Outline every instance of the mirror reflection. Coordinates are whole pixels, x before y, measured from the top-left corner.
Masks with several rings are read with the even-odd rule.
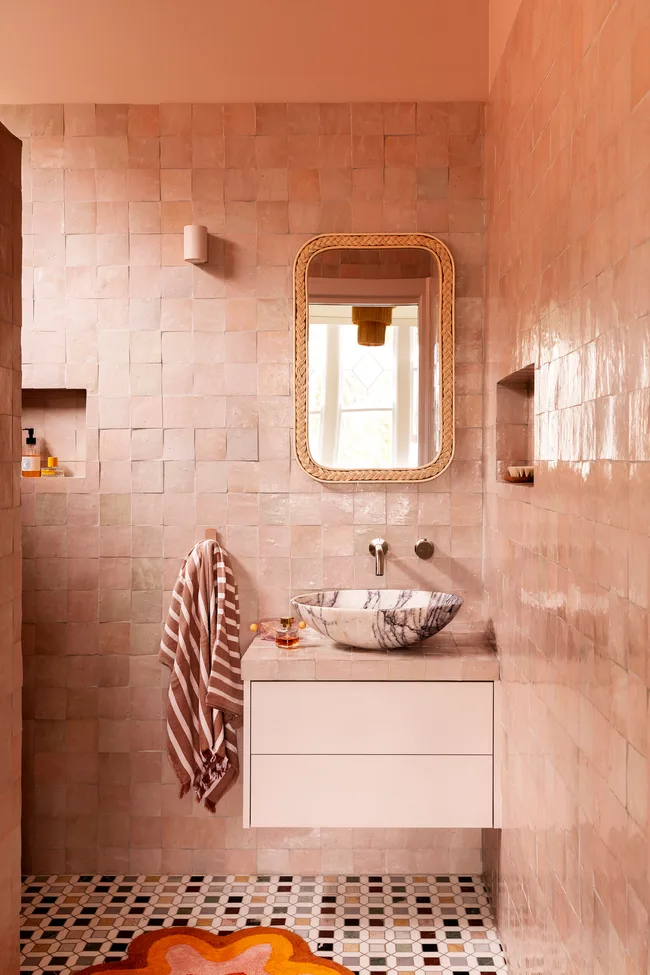
[[[416,468],[431,463],[440,451],[439,302],[439,277],[436,259],[424,248],[337,248],[319,253],[310,263],[308,275],[308,442],[311,455],[317,463],[333,469]]]

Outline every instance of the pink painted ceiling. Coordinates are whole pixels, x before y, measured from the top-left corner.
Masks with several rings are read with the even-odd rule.
[[[488,0],[307,0],[46,0],[0,0],[0,103],[67,102],[302,101],[463,100],[485,99],[488,92]]]

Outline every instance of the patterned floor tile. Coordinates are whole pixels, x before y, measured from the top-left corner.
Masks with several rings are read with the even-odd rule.
[[[254,925],[286,926],[302,936],[316,954],[337,961],[360,975],[384,975],[390,971],[405,975],[445,973],[449,975],[506,975],[506,966],[482,878],[474,876],[160,876],[85,876],[35,876],[24,878],[21,975],[69,975],[91,965],[121,960],[133,938],[146,930],[190,924],[224,933]]]

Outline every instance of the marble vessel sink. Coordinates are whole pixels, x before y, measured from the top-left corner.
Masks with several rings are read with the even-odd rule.
[[[306,593],[291,600],[295,615],[319,632],[337,642],[361,649],[394,649],[415,646],[445,627],[454,617],[462,605],[462,598],[449,593],[414,590],[332,590]]]

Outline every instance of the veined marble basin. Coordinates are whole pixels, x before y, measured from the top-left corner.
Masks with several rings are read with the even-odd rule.
[[[337,642],[361,649],[394,649],[415,646],[445,627],[455,616],[463,602],[461,597],[448,593],[417,590],[331,590],[306,593],[295,597],[291,600],[295,615],[317,631]]]

